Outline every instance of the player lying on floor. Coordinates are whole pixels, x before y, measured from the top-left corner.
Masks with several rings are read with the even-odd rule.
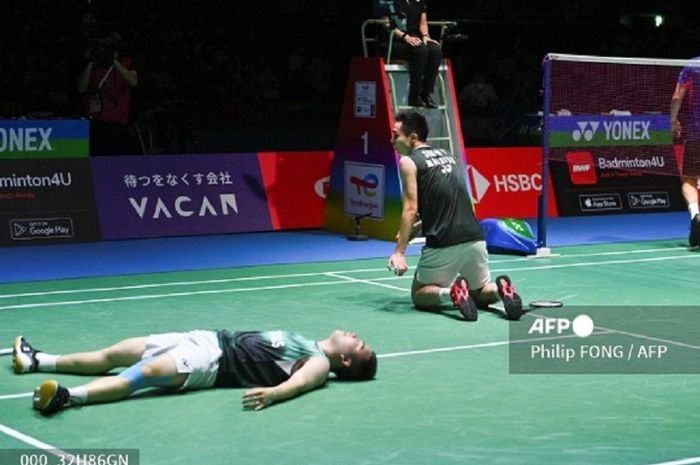
[[[51,372],[90,375],[106,374],[117,367],[129,367],[116,375],[103,377],[77,387],[65,388],[53,380],[44,381],[34,392],[33,407],[45,415],[51,415],[68,406],[121,400],[144,388],[155,387],[188,390],[216,387],[252,387],[242,395],[242,408],[259,410],[274,403],[289,399],[323,385],[332,370],[337,378],[345,380],[369,380],[375,377],[377,365],[376,355],[367,344],[352,333],[337,330],[332,332],[328,338],[318,341],[309,340],[298,334],[285,331],[247,331],[239,332],[194,330],[189,332],[160,334],[126,339],[98,351],[63,355],[53,355],[36,350],[21,336],[16,337],[13,347],[14,373]]]

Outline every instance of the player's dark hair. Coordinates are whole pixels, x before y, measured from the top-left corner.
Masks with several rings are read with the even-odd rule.
[[[404,112],[401,112],[396,115],[396,121],[402,123],[402,132],[407,135],[415,133],[420,141],[421,142],[426,142],[428,134],[428,126],[425,117],[419,113],[414,111],[408,111]]]
[[[337,377],[342,380],[353,380],[357,381],[370,380],[375,377],[377,368],[377,360],[376,353],[373,351],[368,359],[360,359],[357,354],[351,354],[350,357],[352,361],[351,365],[348,367],[341,366],[333,370]]]

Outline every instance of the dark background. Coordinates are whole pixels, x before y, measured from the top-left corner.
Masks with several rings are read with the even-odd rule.
[[[134,57],[140,83],[135,90],[132,118],[150,137],[147,149],[153,153],[238,152],[272,150],[333,149],[350,58],[361,54],[360,24],[372,15],[371,0],[299,0],[279,1],[163,0],[159,1],[93,0],[91,5],[97,17],[101,35],[117,29],[126,40],[123,52]],[[497,101],[479,109],[462,101],[463,128],[467,145],[537,145],[536,115],[541,108],[541,60],[547,52],[688,59],[700,54],[700,24],[696,3],[688,1],[661,2],[598,0],[486,1],[428,0],[429,20],[448,19],[459,22],[454,32],[468,36],[468,40],[445,43],[445,53],[453,62],[458,93],[480,71],[497,93]],[[82,99],[75,91],[75,80],[85,64],[86,39],[83,34],[82,16],[88,7],[88,1],[64,0],[3,1],[0,23],[0,118],[31,117],[81,117]],[[654,27],[654,15],[664,15],[661,27]]]

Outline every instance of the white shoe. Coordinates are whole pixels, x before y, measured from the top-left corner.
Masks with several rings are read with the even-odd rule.
[[[17,336],[14,341],[12,358],[13,360],[14,372],[17,374],[28,373],[37,371],[38,363],[36,356],[37,351],[25,340],[23,336]]]

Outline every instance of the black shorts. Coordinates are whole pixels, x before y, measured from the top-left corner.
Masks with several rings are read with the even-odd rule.
[[[683,176],[696,176],[700,175],[700,140],[686,140],[684,145],[683,162],[681,174]]]

